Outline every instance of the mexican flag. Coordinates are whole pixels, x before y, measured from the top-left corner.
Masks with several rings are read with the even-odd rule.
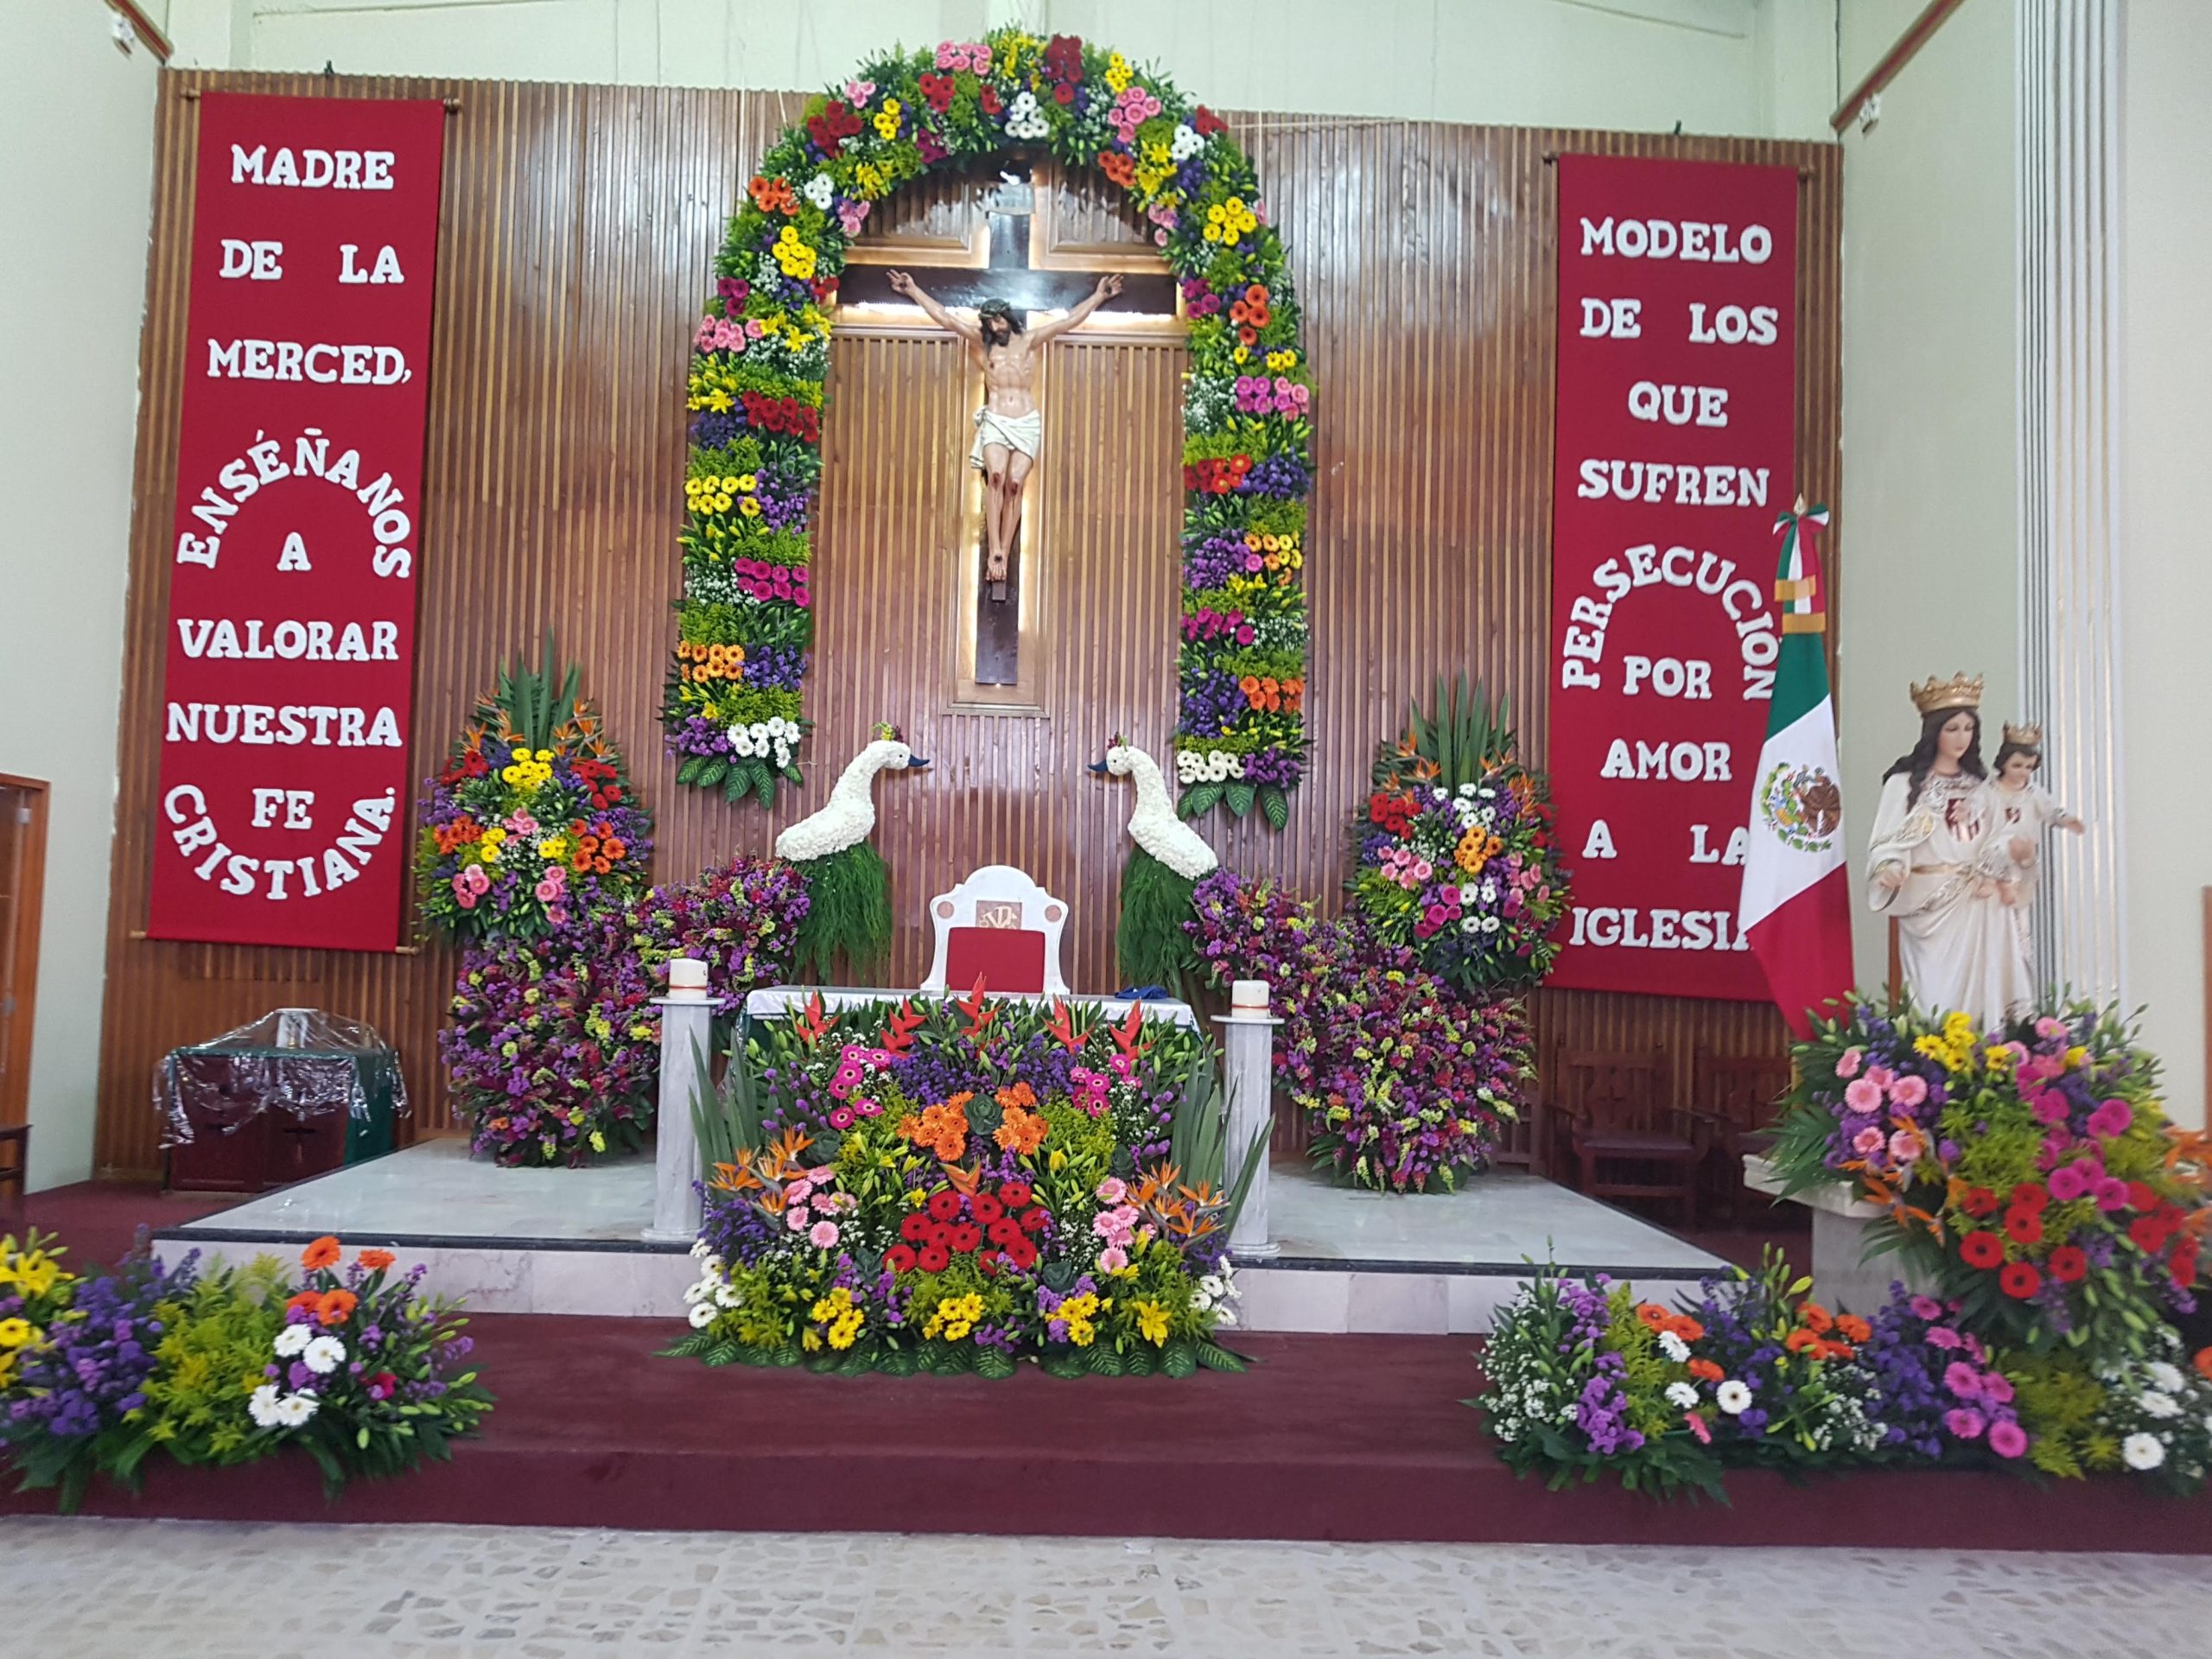
[[[1738,912],[1778,1007],[1798,1038],[1809,1036],[1811,1013],[1848,993],[1853,978],[1835,716],[1822,645],[1827,625],[1825,590],[1811,537],[1828,521],[1826,507],[1807,509],[1802,498],[1775,523],[1780,547],[1775,588],[1783,632],[1771,695],[1769,728],[1755,774]]]

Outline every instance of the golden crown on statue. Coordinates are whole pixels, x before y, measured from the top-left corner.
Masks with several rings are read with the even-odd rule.
[[[2031,749],[2039,749],[2042,739],[2042,729],[2039,724],[2031,723],[2017,725],[2008,722],[2002,727],[2004,742]]]
[[[1946,682],[1932,677],[1923,683],[1912,683],[1908,689],[1917,710],[1924,716],[1942,710],[1978,709],[1984,688],[1984,677],[1957,673]]]

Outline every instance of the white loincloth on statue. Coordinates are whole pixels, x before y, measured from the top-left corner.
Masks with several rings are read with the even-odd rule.
[[[975,413],[976,435],[969,459],[969,467],[981,470],[986,467],[984,451],[986,445],[997,445],[1034,459],[1038,454],[1041,438],[1041,411],[1034,410],[1021,416],[1004,415],[984,405]]]

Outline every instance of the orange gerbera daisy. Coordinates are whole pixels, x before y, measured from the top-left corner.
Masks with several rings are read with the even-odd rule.
[[[1645,1326],[1655,1331],[1663,1328],[1669,1317],[1667,1310],[1658,1304],[1646,1302],[1637,1305],[1635,1311],[1637,1318]]]
[[[1726,1374],[1721,1367],[1710,1360],[1696,1357],[1689,1361],[1687,1368],[1691,1375],[1706,1381],[1719,1382]]]
[[[1001,1122],[993,1135],[998,1147],[1024,1156],[1033,1155],[1041,1146],[1048,1133],[1048,1125],[1043,1116],[1025,1111],[1018,1105],[1007,1105],[1005,1109]]]
[[[1804,1325],[1816,1335],[1824,1334],[1831,1328],[1834,1321],[1827,1310],[1819,1303],[1808,1300],[1802,1304],[1801,1317]]]
[[[1836,1317],[1835,1327],[1840,1335],[1852,1344],[1864,1344],[1871,1338],[1871,1327],[1866,1320],[1856,1315],[1846,1313]]]
[[[324,1236],[311,1242],[302,1252],[301,1259],[303,1268],[311,1272],[334,1267],[342,1257],[342,1246],[334,1236]]]
[[[333,1326],[343,1324],[353,1313],[357,1305],[357,1299],[353,1293],[344,1289],[334,1289],[322,1294],[318,1300],[317,1318],[324,1326]]]
[[[396,1259],[391,1252],[378,1249],[369,1249],[359,1251],[357,1260],[361,1267],[370,1272],[382,1271],[392,1266]]]
[[[2194,1368],[2209,1380],[2212,1380],[2212,1345],[2209,1345],[2195,1353],[2193,1363]]]

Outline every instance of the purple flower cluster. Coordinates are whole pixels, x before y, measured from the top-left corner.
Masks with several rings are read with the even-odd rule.
[[[1183,734],[1201,737],[1218,736],[1231,731],[1239,717],[1249,706],[1234,674],[1197,666],[1186,669],[1182,675],[1182,716],[1178,729]]]
[[[1186,548],[1185,557],[1185,586],[1195,592],[1224,588],[1231,576],[1260,574],[1265,568],[1262,556],[1248,546],[1242,534],[1224,532],[1210,535]]]
[[[1897,1452],[1931,1459],[1963,1451],[1986,1450],[2004,1459],[2018,1459],[2027,1449],[2028,1437],[2019,1423],[2012,1382],[1996,1369],[1980,1338],[1961,1328],[1961,1306],[1910,1292],[1901,1282],[1891,1284],[1889,1300],[1870,1322],[1873,1335],[1859,1350],[1859,1363],[1875,1385],[1876,1414],[1887,1426],[1886,1447]]]
[[[154,1372],[165,1323],[156,1314],[157,1305],[188,1291],[196,1276],[196,1253],[170,1272],[147,1254],[133,1254],[111,1274],[96,1275],[77,1283],[72,1311],[50,1325],[47,1342],[26,1352],[11,1390],[15,1395],[0,1439],[13,1442],[39,1434],[82,1441],[100,1435],[148,1403],[143,1386]]]
[[[1625,1388],[1626,1363],[1620,1354],[1608,1351],[1596,1355],[1593,1375],[1585,1384],[1575,1404],[1574,1423],[1596,1453],[1604,1457],[1639,1451],[1646,1437],[1627,1421],[1630,1402]],[[1604,1275],[1593,1281],[1569,1281],[1560,1287],[1560,1302],[1572,1319],[1565,1346],[1571,1352],[1596,1348],[1611,1324]]]
[[[758,645],[747,647],[744,668],[744,682],[747,687],[768,690],[798,690],[808,667],[808,652],[799,647]],[[721,753],[717,748],[704,753]]]

